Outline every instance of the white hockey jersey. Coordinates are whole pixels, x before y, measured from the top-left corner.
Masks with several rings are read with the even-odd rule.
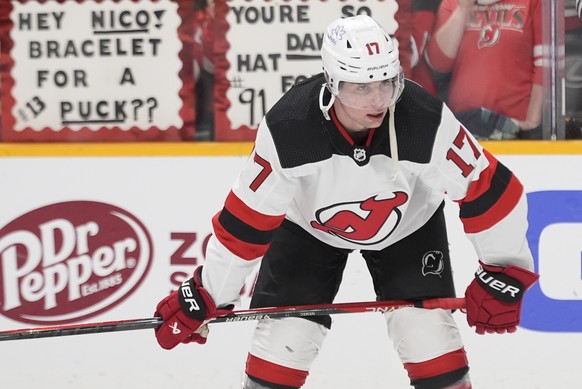
[[[380,250],[411,234],[425,224],[434,213],[447,195],[459,204],[461,221],[481,260],[489,264],[505,265],[512,264],[533,271],[533,262],[526,239],[527,211],[523,187],[513,173],[488,153],[456,119],[446,105],[413,82],[407,81],[401,98],[395,108],[398,159],[392,157],[388,132],[388,114],[380,127],[371,130],[363,145],[355,144],[337,120],[326,120],[319,107],[318,98],[324,79],[321,74],[291,88],[265,116],[259,127],[253,151],[226,200],[224,207],[213,219],[214,234],[209,244],[203,274],[203,284],[218,305],[235,302],[246,277],[268,249],[273,234],[285,217],[321,241],[336,248]]]

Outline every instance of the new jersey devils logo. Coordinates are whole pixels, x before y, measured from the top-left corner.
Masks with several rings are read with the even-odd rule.
[[[361,245],[373,245],[385,240],[397,227],[403,214],[398,208],[408,201],[408,195],[403,192],[395,192],[393,198],[385,199],[378,199],[376,195],[363,201],[342,203],[332,205],[316,211],[316,221],[311,221],[311,227],[336,236],[344,240]]]
[[[497,26],[491,25],[487,25],[482,28],[480,34],[480,38],[477,46],[481,49],[482,48],[489,47],[493,46],[498,43],[501,33],[501,29]]]
[[[429,274],[438,275],[436,276],[442,277],[441,275],[444,269],[444,254],[440,251],[429,251],[423,255],[422,262],[422,274],[425,276]]]

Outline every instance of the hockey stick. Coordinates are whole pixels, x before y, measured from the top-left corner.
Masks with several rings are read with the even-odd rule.
[[[429,309],[464,309],[465,303],[464,298],[438,298],[412,302],[399,300],[391,301],[344,303],[263,308],[234,311],[228,315],[211,319],[208,323],[215,323],[234,322],[291,317],[307,317],[323,315],[350,313],[378,312],[383,313],[406,307],[415,307]],[[154,329],[163,323],[162,318],[156,316],[152,318],[138,319],[67,325],[0,331],[0,341],[28,339],[112,332],[146,329]]]

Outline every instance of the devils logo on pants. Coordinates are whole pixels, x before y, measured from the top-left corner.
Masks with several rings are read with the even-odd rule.
[[[379,243],[391,235],[401,220],[402,213],[398,208],[408,201],[408,195],[403,192],[395,192],[393,198],[385,199],[378,199],[376,195],[363,201],[350,202],[335,204],[321,209],[316,212],[316,221],[311,221],[311,227],[336,236],[344,240],[362,245],[371,245]]]

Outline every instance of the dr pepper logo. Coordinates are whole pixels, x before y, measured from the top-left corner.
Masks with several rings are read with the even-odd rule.
[[[109,204],[89,201],[73,201],[49,205],[32,211],[19,217],[0,229],[0,313],[14,320],[34,324],[69,323],[92,317],[117,305],[134,292],[149,271],[152,254],[152,241],[143,224],[129,212]]]

